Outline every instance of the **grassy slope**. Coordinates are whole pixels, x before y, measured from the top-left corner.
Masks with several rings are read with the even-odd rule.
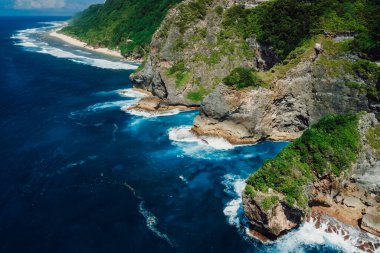
[[[358,115],[347,114],[345,115],[329,115],[324,117],[317,123],[304,132],[302,136],[296,140],[282,151],[277,157],[266,162],[263,167],[249,177],[247,181],[246,193],[255,196],[255,191],[268,192],[269,188],[283,194],[287,202],[292,205],[296,204],[302,207],[307,206],[308,200],[305,189],[309,183],[311,183],[316,175],[324,175],[330,173],[337,175],[350,168],[351,163],[356,160],[360,142],[360,138],[358,130]]]
[[[141,57],[150,41],[153,34],[159,26],[169,8],[170,8],[182,0],[107,0],[103,5],[93,5],[84,11],[78,14],[73,18],[68,26],[61,31],[64,33],[76,37],[94,46],[104,46],[110,48],[114,48],[119,47],[123,55],[129,55],[132,53]]]

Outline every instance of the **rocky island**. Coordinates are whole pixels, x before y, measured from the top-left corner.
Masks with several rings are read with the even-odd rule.
[[[130,77],[135,87],[147,90],[154,96],[144,100],[134,109],[163,111],[177,107],[200,107],[200,113],[195,119],[192,131],[200,136],[209,135],[222,137],[234,144],[253,143],[264,140],[295,140],[274,159],[266,162],[263,167],[249,177],[243,196],[244,211],[252,229],[272,240],[299,226],[304,221],[319,214],[329,215],[345,223],[359,228],[376,236],[380,236],[380,124],[380,67],[376,61],[380,61],[380,5],[375,1],[338,1],[334,0],[302,1],[290,0],[280,1],[234,0],[186,0],[165,9],[165,16],[162,20],[139,56],[145,57],[144,63]],[[136,56],[136,51],[130,49],[138,40],[123,44],[125,56]],[[74,21],[65,31],[74,34],[84,26]],[[380,245],[372,245],[365,249],[373,253]]]

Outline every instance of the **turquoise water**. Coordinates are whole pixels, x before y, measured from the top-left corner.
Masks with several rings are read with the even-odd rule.
[[[309,225],[275,243],[263,244],[247,236],[244,216],[241,209],[241,193],[248,175],[258,169],[266,159],[273,157],[288,144],[284,142],[263,142],[256,145],[232,147],[219,139],[212,141],[214,148],[195,138],[187,130],[198,112],[194,111],[158,117],[124,113],[120,107],[129,106],[138,100],[140,95],[132,92],[128,77],[136,65],[67,45],[59,41],[45,37],[44,31],[58,25],[57,18],[37,17],[33,18],[0,18],[0,60],[1,64],[0,75],[1,148],[0,195],[0,252],[340,252],[347,251],[347,245],[332,241],[329,236]],[[119,92],[126,89],[127,97]]]

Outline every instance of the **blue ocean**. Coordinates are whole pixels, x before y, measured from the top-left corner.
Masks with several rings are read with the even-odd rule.
[[[234,147],[219,139],[210,140],[211,145],[199,140],[188,131],[198,111],[179,112],[174,111],[165,115],[147,115],[132,111],[128,113],[122,110],[136,102],[143,95],[133,90],[128,77],[138,65],[71,46],[49,36],[49,32],[68,18],[34,17],[0,17],[0,151],[0,252],[225,252],[355,252],[349,242],[336,235],[328,234],[308,223],[274,243],[262,243],[249,236],[241,205],[241,194],[249,174],[260,168],[264,161],[277,155],[289,143],[285,142],[262,142],[255,145]]]

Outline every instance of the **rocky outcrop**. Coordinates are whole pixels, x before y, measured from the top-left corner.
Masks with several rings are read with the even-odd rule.
[[[284,201],[281,200],[277,201],[270,206],[265,206],[263,203],[266,198],[270,198],[278,195],[278,194],[271,192],[267,194],[259,192],[253,199],[245,193],[243,193],[243,203],[244,209],[246,216],[250,222],[251,228],[266,238],[273,240],[282,235],[288,231],[295,228],[304,220],[305,212],[304,210],[297,208],[291,206]]]
[[[240,143],[253,142],[264,139],[279,140],[291,140],[300,136],[304,130],[328,113],[341,113],[365,111],[378,112],[372,105],[374,100],[368,97],[366,92],[347,86],[347,83],[366,83],[361,78],[343,68],[335,68],[331,70],[329,64],[340,64],[351,61],[350,56],[344,56],[339,59],[326,60],[323,52],[318,54],[313,51],[282,76],[274,74],[274,80],[268,88],[254,88],[242,90],[234,90],[221,84],[202,101],[200,115],[195,119],[193,131],[201,135],[218,135],[226,138],[233,143]],[[238,131],[231,131],[231,129],[238,129]]]
[[[348,168],[338,176],[332,174],[320,175],[315,175],[312,184],[305,188],[308,198],[308,207],[291,206],[284,201],[284,195],[269,189],[268,193],[264,193],[257,191],[253,194],[243,194],[243,205],[246,216],[250,222],[251,228],[263,234],[272,240],[296,227],[308,216],[313,212],[327,215],[335,218],[347,224],[358,227],[368,232],[380,236],[380,198],[379,189],[380,168],[378,164],[380,157],[368,143],[366,137],[366,133],[378,123],[374,114],[364,114],[359,121],[358,127],[360,135],[361,144],[358,158],[351,168]],[[264,203],[263,199],[267,199],[277,195],[275,201]],[[357,180],[370,177],[374,180]]]
[[[209,93],[221,82],[222,78],[228,75],[232,69],[242,66],[257,69],[270,69],[278,60],[269,46],[260,45],[254,36],[250,37],[245,40],[238,38],[223,38],[221,34],[223,27],[223,12],[232,6],[238,4],[254,5],[260,2],[248,0],[228,1],[215,0],[205,1],[187,0],[170,10],[160,27],[153,36],[149,54],[142,68],[130,76],[135,87],[146,89],[170,105],[179,105],[194,106],[199,105],[204,96]],[[200,10],[194,9],[195,4],[202,5]],[[175,67],[183,64],[182,68],[176,71]]]

